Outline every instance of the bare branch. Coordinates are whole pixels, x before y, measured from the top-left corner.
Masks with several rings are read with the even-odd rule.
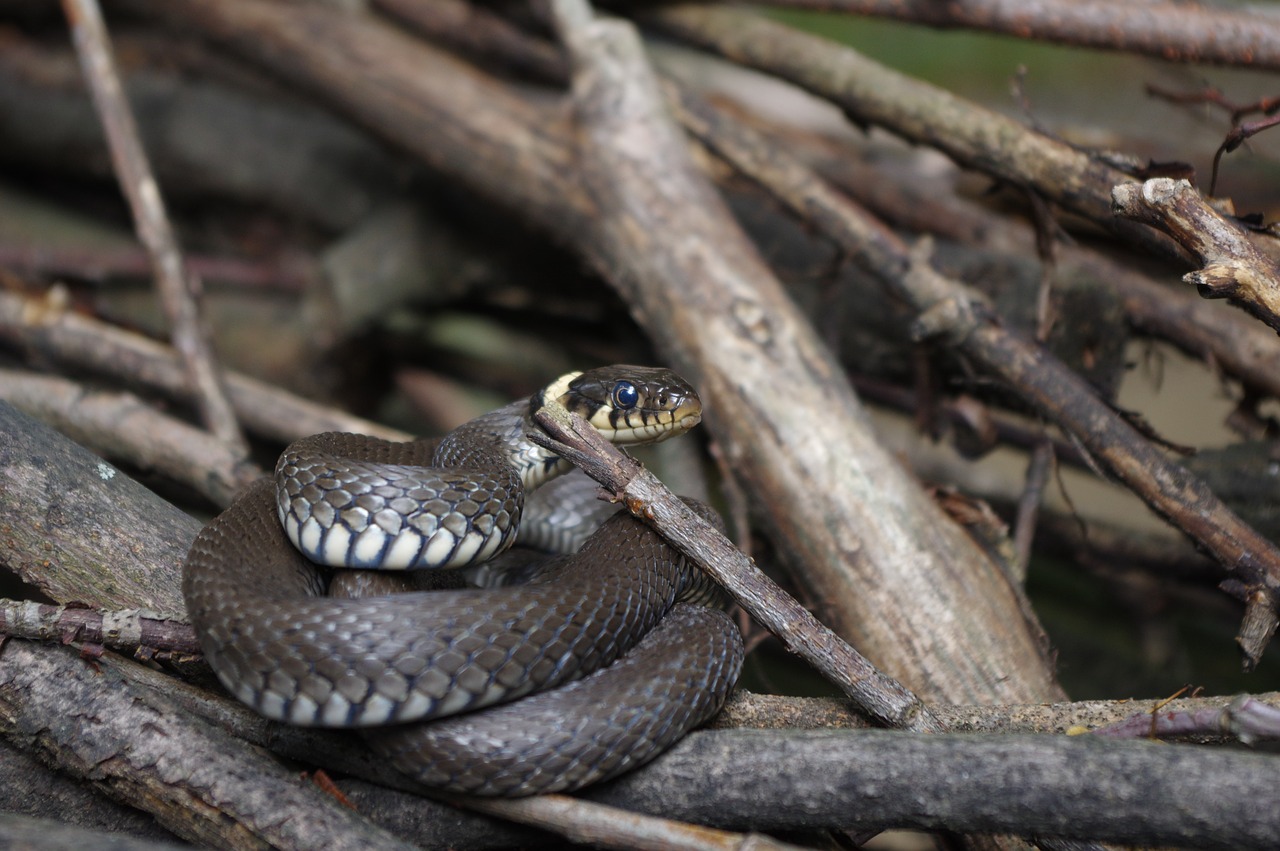
[[[889,727],[937,732],[942,729],[918,698],[899,683],[876,670],[874,666],[768,578],[711,525],[688,508],[641,465],[604,440],[592,426],[559,406],[547,406],[534,415],[535,422],[547,432],[549,439],[532,432],[531,439],[570,460],[622,501],[632,514],[650,524],[678,550],[723,586],[745,610],[844,692],[864,712]]]
[[[261,469],[221,440],[157,410],[130,392],[95,391],[69,379],[11,370],[0,370],[0,398],[38,419],[49,423],[100,452],[144,469],[160,472],[174,481],[183,482],[219,505],[226,505],[243,488],[264,474]]]
[[[192,392],[175,350],[150,339],[67,309],[52,292],[47,298],[26,297],[16,293],[0,292],[0,339],[28,351],[38,352],[59,362],[113,377],[123,382],[155,390],[179,400],[192,400]],[[237,372],[225,373],[230,399],[241,422],[258,434],[286,443],[307,435],[330,431],[367,434],[389,440],[409,440],[411,435],[306,399],[279,387]]]
[[[1117,185],[1113,191],[1113,207],[1117,214],[1152,226],[1172,236],[1203,268],[1183,275],[1183,281],[1195,285],[1204,298],[1225,298],[1254,315],[1280,333],[1280,267],[1253,244],[1244,230],[1208,205],[1188,181],[1156,178],[1140,184],[1128,183]]]
[[[248,451],[217,371],[208,332],[198,311],[199,283],[185,267],[156,182],[145,155],[112,58],[109,40],[97,0],[63,0],[63,8],[71,26],[84,73],[105,129],[121,188],[130,202],[140,238],[150,254],[159,294],[169,319],[174,345],[179,353],[207,427],[231,449],[243,455]]]
[[[799,215],[827,233],[856,260],[919,313],[913,332],[917,339],[953,346],[1011,385],[1044,416],[1070,433],[1115,477],[1126,484],[1152,508],[1202,544],[1227,569],[1237,571],[1253,589],[1265,589],[1269,607],[1274,610],[1280,590],[1280,550],[1237,517],[1202,481],[1169,459],[1105,402],[1078,376],[1038,346],[1022,339],[999,322],[985,301],[962,284],[937,273],[929,264],[927,239],[911,250],[891,231],[817,177],[808,168],[743,127],[734,125],[688,96],[683,101],[682,121],[715,151],[764,186]],[[1266,645],[1254,639],[1243,645],[1246,667],[1252,667]]]
[[[959,28],[998,33],[1068,45],[1132,52],[1176,62],[1218,64],[1280,71],[1280,28],[1272,16],[1244,9],[1173,2],[1116,3],[1093,0],[1035,0],[1016,2],[1001,0],[968,0],[964,3],[941,3],[930,0],[767,0],[765,5],[839,12],[884,17],[939,28]]]

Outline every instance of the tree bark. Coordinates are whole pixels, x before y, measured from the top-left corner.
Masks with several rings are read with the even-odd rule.
[[[925,495],[881,447],[840,369],[704,182],[673,149],[682,144],[647,92],[614,77],[593,95],[586,85],[577,95],[582,145],[556,104],[524,97],[474,68],[365,16],[337,14],[328,9],[221,0],[163,4],[134,1],[130,7],[190,28],[303,84],[375,131],[590,256],[624,298],[667,358],[699,386],[708,410],[707,421],[783,553],[804,571],[805,581],[831,625],[881,667],[926,697],[966,702],[1051,700],[1061,695],[1004,574]],[[649,143],[662,145],[662,156],[642,150]],[[600,110],[610,101],[623,111]]]

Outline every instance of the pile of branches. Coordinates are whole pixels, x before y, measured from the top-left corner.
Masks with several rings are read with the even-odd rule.
[[[0,2],[0,175],[24,226],[0,231],[0,560],[17,578],[1,617],[0,726],[6,741],[5,811],[69,823],[0,818],[4,836],[65,844],[89,827],[127,832],[142,846],[171,836],[223,847],[492,847],[547,839],[494,816],[610,847],[782,846],[755,831],[782,831],[805,842],[858,841],[892,827],[957,834],[970,846],[1101,842],[1263,848],[1280,835],[1273,756],[1209,744],[1275,738],[1280,728],[1276,694],[1070,703],[1024,583],[1033,554],[1047,552],[1162,596],[1179,587],[1232,602],[1245,669],[1257,667],[1278,624],[1280,551],[1273,542],[1271,426],[1259,406],[1280,396],[1280,276],[1271,229],[1200,184],[1191,167],[1087,149],[878,64],[842,45],[726,4],[467,3],[120,0],[107,4],[113,39],[94,0],[48,3]],[[823,701],[739,693],[719,720],[647,768],[576,799],[428,802],[344,739],[271,726],[213,692],[182,614],[179,568],[202,512],[225,506],[284,442],[326,429],[408,436],[348,410],[441,429],[583,364],[634,360],[669,363],[700,388],[710,454],[671,461],[688,473],[711,468],[741,547],[783,570],[801,605],[710,529],[692,523],[661,485],[566,423],[545,424],[577,462],[726,585],[751,619],[824,676],[843,698]],[[1209,64],[1280,68],[1280,27],[1256,15],[1167,4],[1041,3],[1006,19],[995,4],[782,2]],[[1210,363],[1236,392],[1238,447],[1192,457],[1115,403],[1130,336],[1155,340]],[[926,490],[874,431],[863,400],[910,414],[918,428],[974,457],[1003,445],[1022,452],[1026,486],[1004,506],[957,466],[947,486]],[[1162,538],[1055,514],[1042,505],[1061,465],[1123,485],[1177,532]],[[833,104],[846,126],[818,128],[764,109],[750,68]],[[1274,122],[1234,111],[1214,164]],[[139,280],[153,281],[160,317],[138,311]],[[1132,740],[1157,737],[1193,740],[1171,748]],[[737,96],[701,84],[713,71]]]

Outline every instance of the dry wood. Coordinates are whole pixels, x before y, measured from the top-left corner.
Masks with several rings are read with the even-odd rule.
[[[376,827],[256,749],[221,734],[205,722],[186,715],[161,694],[134,687],[108,669],[81,660],[73,649],[9,639],[0,650],[0,730],[15,744],[123,802],[146,809],[166,828],[189,841],[234,848],[412,848]]]
[[[140,239],[150,254],[158,291],[171,327],[175,349],[181,354],[183,365],[206,426],[234,452],[243,455],[248,451],[215,366],[209,331],[196,304],[201,292],[199,283],[184,264],[156,182],[142,146],[114,64],[109,39],[97,0],[63,0],[64,11],[69,22],[85,75],[106,133],[118,179],[131,207]]]
[[[453,0],[421,9],[400,0],[379,0],[480,59],[472,66],[394,31],[363,11],[237,0],[126,0],[131,7],[204,32],[292,78],[482,199],[518,212],[595,264],[628,301],[663,353],[707,389],[712,427],[735,483],[764,505],[775,543],[818,571],[808,585],[848,633],[907,658],[905,678],[929,699],[1035,701],[1059,693],[1039,652],[1023,652],[1022,596],[878,449],[841,373],[693,167],[630,32],[592,19],[585,2],[551,0],[568,51],[530,40],[497,13]],[[600,794],[661,815],[705,813],[742,827],[909,827],[1257,848],[1278,829],[1265,757],[1184,747],[1110,749],[1045,737],[988,741],[906,735],[880,741],[845,732],[829,737],[732,732],[695,735],[668,759]],[[937,274],[874,224],[841,247],[875,270],[922,315],[917,330],[929,345],[964,353],[1077,433],[1082,461],[1103,460],[1214,549],[1243,568],[1232,589],[1249,603],[1240,641],[1256,657],[1277,626],[1275,560],[1255,535],[1139,437],[1137,442],[1073,375],[998,325],[982,300]],[[1098,215],[1099,188],[1119,172],[1021,127],[843,58],[778,29],[727,26],[739,13],[677,8],[679,26],[822,88],[839,89],[845,111],[949,151],[957,160],[1050,198],[1167,255],[1172,242]],[[818,649],[878,721],[937,730],[1113,724],[1126,735],[1273,736],[1279,719],[1274,698],[1181,702],[1151,717],[1123,704],[980,707],[925,704],[832,641]],[[63,560],[87,559],[93,568],[128,564],[111,549],[146,542],[145,523],[116,520],[135,537],[104,540],[90,554],[62,555],[60,537],[88,534],[62,521],[68,495],[30,487],[39,480],[89,490],[105,486],[122,511],[150,510],[89,476],[96,466],[57,479],[33,454],[37,443],[0,448],[0,562],[20,565],[58,600],[78,599],[77,576],[61,570]],[[146,385],[188,402],[195,398],[174,354],[47,305],[0,292],[0,336],[31,352],[129,381],[146,369]],[[1126,291],[1131,317],[1241,376],[1251,391],[1273,392],[1280,349],[1268,330],[1236,311],[1212,311],[1185,292],[1168,299],[1145,277]],[[59,740],[67,705],[83,694],[51,691],[14,730],[14,740],[73,765],[76,749],[98,744],[108,764],[105,785],[181,823],[130,757],[155,753],[180,729],[148,717],[106,745],[82,728]],[[179,692],[237,735],[297,758],[402,787],[405,783],[333,736],[282,728],[108,656],[109,687],[154,710],[154,690]],[[420,822],[456,820],[449,807],[352,781],[349,796],[425,847],[528,843],[529,833],[431,834]],[[745,697],[736,702],[792,723],[847,723],[846,705]],[[228,806],[227,831],[253,834],[273,802],[255,799],[242,809],[220,790],[191,807],[203,815]],[[1017,230],[1001,221],[984,233],[974,218],[947,229],[943,205],[923,205],[919,226],[974,241],[1006,238]],[[490,57],[557,82],[573,64],[573,95],[506,83],[475,68],[496,68]],[[12,640],[0,650],[0,705],[26,689],[27,644]],[[570,806],[563,830],[588,831],[590,808],[555,800],[491,807],[539,820]],[[817,230],[852,231],[846,210],[801,194],[800,215]],[[300,403],[285,419],[262,416],[262,431],[283,441],[327,416]],[[44,629],[68,638],[91,612],[36,608]],[[783,634],[808,616],[791,600],[759,616]],[[1229,270],[1232,294],[1264,303],[1249,287],[1261,266],[1252,260]],[[628,506],[662,521],[666,497],[634,486]],[[838,65],[891,87],[884,96],[827,72]],[[225,502],[235,479],[234,453],[207,492]],[[233,402],[260,415],[274,403],[271,387]],[[85,586],[94,605],[113,606],[111,585]],[[129,422],[98,420],[94,433],[128,434]],[[258,774],[257,764],[228,760],[217,772]],[[115,367],[94,363],[114,350],[137,360]],[[187,477],[218,468],[217,457],[193,463]],[[610,843],[660,841],[608,831]],[[30,378],[4,372],[0,385],[16,389]],[[722,179],[735,179],[720,162],[699,163]],[[772,46],[743,37],[748,31],[778,35]],[[1130,274],[1097,260],[1103,278]],[[0,434],[9,434],[9,410],[0,403]],[[1072,248],[1059,256],[1095,263],[1087,253]],[[971,635],[995,622],[1009,634]],[[114,713],[94,695],[88,713]],[[163,549],[161,583],[174,578]],[[1107,441],[1085,440],[1098,422]],[[27,735],[42,725],[54,732],[43,740]],[[60,688],[80,688],[69,669]],[[90,515],[108,524],[106,506]],[[23,315],[6,326],[6,309]]]
[[[142,469],[157,472],[176,482],[183,482],[216,504],[225,506],[244,487],[263,475],[262,470],[225,442],[182,421],[161,413],[132,393],[97,390],[68,379],[14,370],[0,370],[0,398],[25,412],[51,424],[108,457],[116,458]]]
[[[730,826],[749,821],[767,830],[841,826],[875,831],[890,826],[957,830],[968,833],[1003,833],[1204,848],[1271,848],[1280,832],[1280,793],[1274,789],[1275,757],[1267,754],[1085,737],[952,735],[941,736],[878,730],[844,731],[735,731],[693,733],[649,768],[588,794],[588,798],[711,825]],[[714,795],[714,806],[704,808],[704,791]],[[1195,818],[1187,819],[1188,802],[1194,801]]]
[[[1001,33],[1069,45],[1134,52],[1172,61],[1228,65],[1280,70],[1280,28],[1271,16],[1248,9],[1149,0],[1137,4],[1072,0],[981,0],[959,3],[938,3],[931,0],[768,0],[767,5],[804,9],[818,9],[891,18],[938,28],[961,28]]]
[[[160,828],[148,814],[97,794],[83,784],[43,764],[34,756],[19,749],[5,740],[0,740],[0,811],[8,823],[4,830],[20,827],[22,823],[7,820],[23,819],[38,823],[47,828],[55,824],[122,838],[130,836],[143,840],[161,841],[172,839],[172,834]],[[66,843],[51,845],[59,849],[68,847]],[[7,841],[0,837],[0,845]]]
[[[176,350],[140,335],[66,309],[55,297],[44,298],[26,297],[16,293],[0,292],[0,339],[29,353],[36,353],[72,367],[94,371],[142,389],[159,392],[178,400],[192,400]],[[226,372],[228,392],[237,417],[251,431],[284,443],[327,430],[367,434],[389,440],[409,440],[411,435],[301,397],[282,388],[236,372]]]
[[[1020,392],[1019,396],[1074,437],[1107,472],[1130,487],[1149,506],[1193,538],[1245,583],[1251,614],[1238,636],[1248,669],[1257,663],[1274,629],[1274,614],[1280,595],[1280,551],[1227,507],[1201,480],[1170,459],[1104,401],[1087,383],[1037,344],[1024,339],[1001,323],[984,298],[930,267],[930,242],[925,238],[910,250],[894,233],[815,176],[804,165],[745,128],[736,127],[690,97],[684,100],[682,114],[687,125],[715,150],[844,247],[855,260],[919,313],[912,335],[955,348]],[[1268,611],[1272,614],[1270,631],[1265,628]]]
[[[678,4],[644,15],[643,20],[683,39],[741,63],[783,78],[832,101],[857,123],[880,126],[905,139],[938,149],[963,166],[977,170],[1017,187],[1028,189],[1097,225],[1167,255],[1171,249],[1167,242],[1145,229],[1117,219],[1111,213],[1111,188],[1132,179],[1113,167],[1065,143],[1032,130],[1016,120],[963,99],[937,87],[902,75],[830,40],[804,33],[749,13],[716,5]]]
[[[174,615],[185,611],[180,592],[181,564],[200,524],[102,460],[0,400],[0,431],[6,442],[0,456],[0,524],[0,563],[57,601],[82,603],[96,608],[113,609],[133,608]],[[146,526],[128,526],[125,518],[148,517]]]
[[[1224,298],[1241,307],[1280,333],[1280,270],[1274,261],[1252,243],[1243,228],[1212,208],[1186,180],[1156,178],[1140,184],[1127,183],[1116,186],[1113,192],[1114,211],[1119,215],[1148,224],[1170,235],[1194,257],[1202,268],[1182,276],[1185,282],[1194,285],[1204,298]]]
[[[1015,693],[1059,694],[1003,576],[881,450],[838,366],[689,159],[687,143],[665,111],[665,103],[630,26],[599,21],[571,29],[567,41],[575,67],[574,101],[585,136],[578,149],[582,174],[599,206],[594,247],[608,267],[630,270],[616,282],[658,342],[693,377],[707,401],[708,417],[733,465],[756,496],[771,529],[788,547],[787,557],[804,566],[804,578],[820,599],[857,593],[856,624],[836,618],[835,631],[852,639],[883,670],[928,697],[956,700],[1002,700]],[[962,614],[986,609],[984,629]],[[994,619],[1007,628],[996,634],[990,616],[996,608],[1005,612]],[[891,588],[883,597],[869,590]],[[803,433],[804,445],[790,441]]]
[[[638,116],[578,113],[597,138],[578,152],[562,111],[523,97],[496,79],[364,16],[242,0],[208,2],[131,2],[131,8],[193,29],[297,81],[433,166],[463,181],[477,194],[514,210],[590,256],[623,295],[667,358],[698,386],[709,411],[707,421],[730,463],[762,507],[767,527],[823,605],[824,618],[875,662],[925,696],[968,702],[1052,699],[1060,694],[1003,573],[927,499],[878,443],[838,367],[699,176],[664,159],[680,140],[633,86],[616,103],[641,108],[640,125],[625,125]],[[621,150],[623,171],[609,167],[610,145],[610,126],[664,145],[628,162]],[[659,207],[610,207],[636,188]],[[582,171],[593,174],[589,191],[575,180]]]

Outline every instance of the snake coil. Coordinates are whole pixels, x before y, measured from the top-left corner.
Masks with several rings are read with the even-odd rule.
[[[336,568],[411,570],[460,567],[496,557],[515,542],[528,491],[568,469],[567,463],[525,439],[531,413],[546,404],[563,404],[619,443],[654,442],[685,431],[700,419],[701,405],[691,387],[668,371],[620,365],[564,376],[526,401],[514,403],[463,425],[439,441],[392,443],[361,435],[321,434],[290,445],[278,463],[276,479],[256,483],[196,536],[185,566],[183,587],[189,614],[211,666],[231,693],[269,719],[310,726],[361,728],[372,747],[400,770],[426,785],[450,791],[510,796],[577,789],[643,764],[718,711],[740,671],[744,649],[736,627],[723,611],[705,606],[717,591],[652,530],[623,512],[606,521],[576,553],[550,557],[526,585],[490,589],[464,588],[351,598],[325,596]]]

